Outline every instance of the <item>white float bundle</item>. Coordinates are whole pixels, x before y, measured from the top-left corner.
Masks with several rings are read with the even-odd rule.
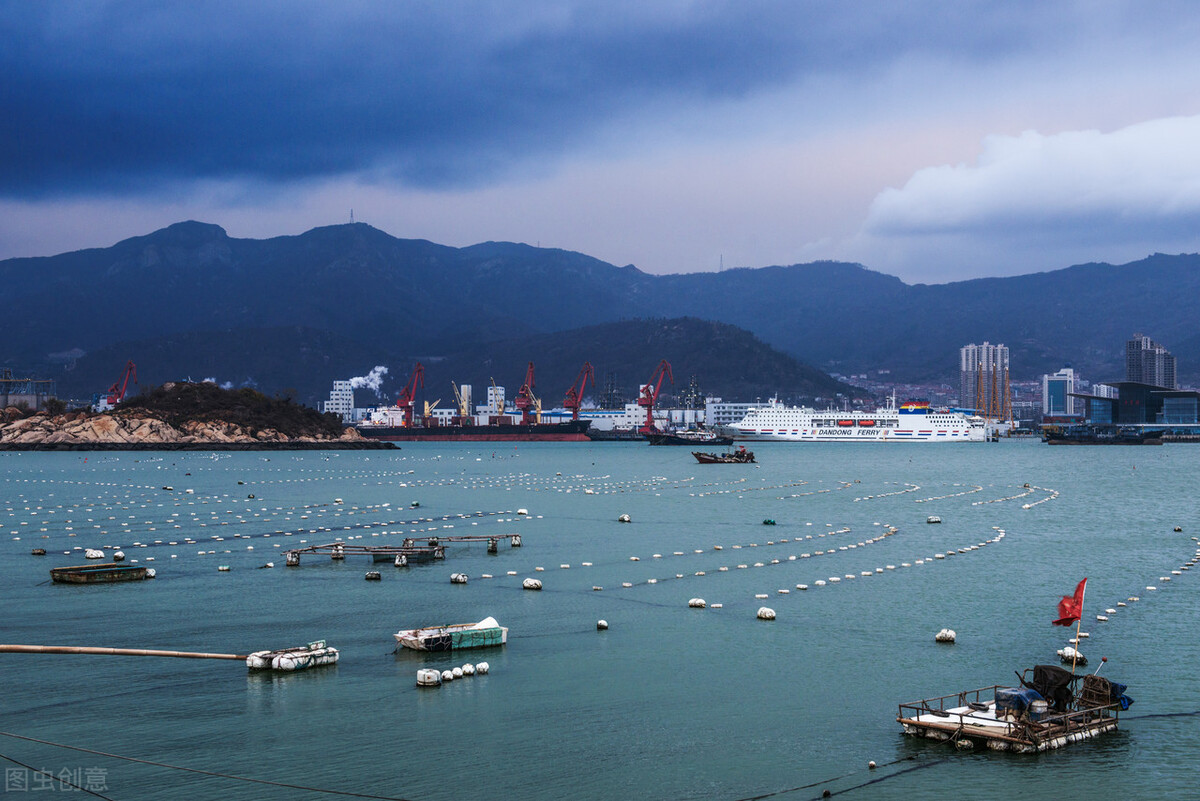
[[[470,676],[487,674],[490,668],[487,661],[475,664],[466,663],[460,667],[439,671],[437,669],[425,668],[417,670],[417,686],[439,686],[443,683]]]
[[[1062,663],[1080,665],[1086,666],[1088,662],[1085,656],[1072,646],[1069,645],[1057,651],[1057,653]]]
[[[522,584],[522,587],[527,590],[541,590],[543,585],[540,580],[532,578],[525,578]]]
[[[103,550],[89,548],[84,551],[85,558],[90,559],[103,559],[106,555]]]
[[[954,630],[947,628],[942,628],[935,636],[935,641],[939,643],[952,643],[956,642],[956,633]]]
[[[261,651],[255,652],[248,656],[246,662],[248,668],[254,670],[264,670],[295,671],[321,666],[336,664],[339,658],[339,650],[327,646],[324,640],[319,640],[297,648]]]

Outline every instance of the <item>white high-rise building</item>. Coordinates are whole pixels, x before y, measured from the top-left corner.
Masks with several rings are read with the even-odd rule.
[[[327,401],[322,403],[322,412],[337,414],[347,423],[352,421],[354,406],[354,396],[352,384],[349,380],[333,382],[333,388]]]

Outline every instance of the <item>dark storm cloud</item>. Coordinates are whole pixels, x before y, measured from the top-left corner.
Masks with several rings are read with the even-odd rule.
[[[817,75],[859,75],[864,80],[901,54],[925,48],[964,59],[995,57],[1030,20],[988,3],[932,3],[923,14],[915,4],[818,2],[800,3],[655,4],[391,3],[36,3],[5,3],[0,13],[0,193],[14,199],[94,192],[137,193],[175,181],[245,179],[281,182],[355,173],[422,187],[475,185],[565,153],[607,126],[721,98],[734,98]]]

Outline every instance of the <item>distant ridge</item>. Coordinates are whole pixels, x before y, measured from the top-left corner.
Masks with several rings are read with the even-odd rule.
[[[85,385],[110,384],[129,354],[108,350],[123,342],[151,348],[193,337],[229,381],[244,365],[220,361],[228,351],[256,349],[282,367],[294,361],[295,372],[277,379],[305,396],[327,385],[327,377],[364,374],[375,358],[448,357],[513,342],[629,320],[694,318],[736,325],[789,356],[825,371],[849,375],[885,368],[894,381],[957,381],[957,348],[969,342],[1003,342],[1010,347],[1014,378],[1031,378],[1069,363],[1093,381],[1120,378],[1123,341],[1136,330],[1146,332],[1177,354],[1182,379],[1200,376],[1200,328],[1195,321],[1193,298],[1200,296],[1200,255],[1155,255],[1126,265],[1086,264],[1051,272],[932,285],[911,285],[860,265],[828,262],[659,277],[569,251],[494,241],[459,249],[417,239],[398,239],[363,223],[327,226],[298,235],[259,240],[230,238],[220,226],[189,221],[105,247],[47,257],[0,260],[7,309],[19,322],[8,330],[0,363],[76,385],[68,366],[49,357],[75,349],[90,354],[70,363],[83,372],[102,352],[111,362],[97,366]],[[295,336],[246,333],[235,349],[203,332],[282,332],[303,331]],[[772,377],[756,374],[743,384],[766,388]],[[641,369],[628,362],[617,371],[632,378]],[[709,353],[679,370],[696,372]],[[391,374],[409,369],[401,364],[390,364]],[[641,350],[650,359],[654,342]]]

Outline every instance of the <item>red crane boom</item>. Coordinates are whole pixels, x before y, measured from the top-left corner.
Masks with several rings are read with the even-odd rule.
[[[585,361],[575,382],[567,391],[564,402],[564,408],[570,411],[572,415],[572,420],[578,420],[583,397],[589,378],[595,388],[595,379],[592,365]]]
[[[109,388],[107,394],[107,403],[113,407],[122,401],[126,395],[129,381],[132,378],[134,384],[137,384],[136,366],[132,360],[128,360],[121,378]]]
[[[407,384],[405,386],[398,397],[396,405],[402,409],[403,419],[403,427],[408,428],[413,426],[415,394],[418,385],[423,388],[423,364],[417,362]]]
[[[673,385],[673,377],[670,363],[664,358],[652,375],[649,382],[641,388],[637,401],[638,405],[646,409],[646,421],[638,432],[645,434],[654,433],[658,431],[653,418],[653,409],[659,395],[664,377],[668,378]]]
[[[525,381],[519,390],[513,402],[514,407],[521,412],[521,425],[529,425],[536,422],[540,408],[539,402],[533,391],[535,385],[534,374],[534,363],[529,361]]]

